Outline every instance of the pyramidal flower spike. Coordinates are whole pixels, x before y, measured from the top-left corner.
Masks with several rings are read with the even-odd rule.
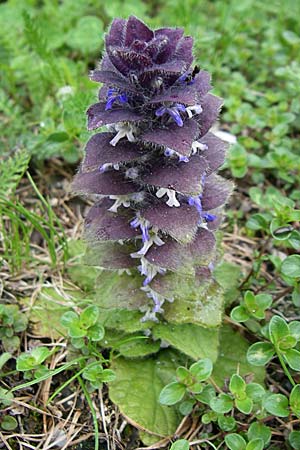
[[[177,279],[188,281],[191,286],[208,285],[216,258],[216,245],[215,232],[221,221],[223,207],[232,190],[232,183],[215,174],[224,161],[226,148],[225,143],[209,131],[217,118],[223,101],[211,93],[210,76],[205,70],[193,70],[193,39],[178,28],[164,28],[152,30],[134,16],[127,19],[114,19],[105,38],[105,52],[99,68],[91,72],[91,80],[102,83],[97,102],[87,109],[88,129],[93,130],[106,126],[107,131],[98,132],[91,137],[86,146],[84,159],[73,183],[73,190],[79,194],[93,194],[97,201],[90,211],[85,221],[85,235],[90,247],[98,250],[94,263],[109,271],[113,271],[138,280],[138,296],[128,280],[128,305],[144,312],[143,320],[161,320],[164,316],[164,307],[172,308],[171,302],[184,295],[176,291]],[[139,299],[134,303],[135,295]]]

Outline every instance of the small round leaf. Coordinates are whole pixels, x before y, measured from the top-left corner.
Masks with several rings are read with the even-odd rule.
[[[264,407],[269,413],[279,417],[286,417],[289,415],[288,400],[283,394],[272,394],[266,398],[263,405]]]
[[[159,402],[164,405],[173,405],[179,402],[183,397],[186,391],[186,389],[184,385],[180,383],[176,382],[172,382],[164,387],[160,394],[159,398]]]
[[[249,363],[255,366],[263,366],[267,364],[273,357],[275,353],[275,352],[274,348],[272,344],[268,343],[267,343],[258,342],[250,346],[247,352],[247,359]]]
[[[237,433],[233,433],[225,436],[225,442],[227,446],[230,450],[245,450],[246,448],[246,442],[243,437],[237,434]]]

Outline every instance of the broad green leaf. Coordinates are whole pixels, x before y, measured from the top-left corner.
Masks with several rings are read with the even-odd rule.
[[[286,417],[289,415],[288,402],[288,398],[281,394],[272,394],[265,399],[263,403],[264,408],[270,413],[276,416],[281,417]]]
[[[165,386],[162,390],[159,396],[159,402],[163,405],[169,405],[167,406],[173,405],[179,402],[183,397],[186,391],[186,386],[181,383],[175,381]]]
[[[290,335],[286,335],[285,337],[280,340],[278,347],[281,351],[286,351],[286,350],[291,348],[295,346],[297,342],[296,338],[295,337]]]
[[[200,360],[190,366],[190,370],[191,374],[195,377],[198,382],[207,380],[210,376],[212,372],[213,366],[211,360],[207,358]]]
[[[253,400],[247,397],[243,399],[235,399],[235,405],[238,410],[245,414],[250,414],[252,410],[253,406]]]
[[[181,366],[176,369],[176,377],[178,381],[184,384],[187,384],[192,378],[192,376],[190,372],[187,368]]]
[[[191,400],[187,400],[180,403],[179,408],[180,413],[185,416],[185,415],[189,415],[192,411],[195,404],[196,403],[195,400],[189,399]]]
[[[170,450],[189,450],[189,443],[188,441],[184,439],[181,439],[175,442],[171,445]]]
[[[161,350],[155,358],[149,357],[145,359],[135,360],[126,359],[121,357],[114,360],[111,367],[116,372],[116,380],[109,385],[109,393],[111,400],[119,407],[121,412],[142,427],[161,436],[168,436],[174,433],[181,419],[175,408],[170,408],[159,403],[158,398],[161,391],[164,387],[174,379],[176,368],[180,365],[185,364],[185,360],[179,359],[175,352],[168,350]],[[144,437],[143,439],[150,440]]]
[[[270,339],[272,343],[278,345],[281,339],[285,338],[289,333],[289,329],[288,325],[284,319],[282,317],[278,316],[273,316],[269,324],[269,327]]]
[[[269,427],[259,422],[253,422],[250,426],[248,430],[247,434],[249,441],[253,440],[254,439],[259,438],[263,440],[265,445],[267,445],[270,441],[272,433]]]
[[[281,272],[286,276],[293,278],[300,278],[300,255],[291,255],[286,258],[282,263],[281,268]]]
[[[83,262],[86,251],[86,244],[81,240],[69,240],[68,243],[68,249],[70,256],[71,260],[68,264],[67,269],[68,274],[70,278],[74,283],[85,291],[93,291],[95,288],[95,283],[98,276],[102,273],[102,269],[95,267],[89,265]]]
[[[262,383],[264,382],[265,372],[263,368],[253,366],[247,362],[246,357],[248,346],[248,342],[243,338],[239,332],[233,331],[230,326],[223,326],[220,331],[220,341],[219,358],[214,364],[214,368],[212,377],[217,384],[222,387],[226,377],[230,378],[232,374],[236,372],[239,366],[239,374],[242,376],[253,374],[256,382]]]
[[[246,450],[263,450],[264,446],[264,442],[263,439],[259,438],[256,438],[252,440],[246,445]]]
[[[300,450],[300,431],[292,431],[289,435],[288,439],[290,444],[292,448],[296,450]]]
[[[204,358],[208,358],[214,361],[216,360],[218,355],[219,335],[219,330],[208,329],[192,324],[172,325],[174,324],[159,324],[153,326],[153,334],[154,338],[162,340],[194,359]]]
[[[186,283],[182,286],[178,280],[178,291],[180,288],[180,296],[176,297],[173,303],[165,303],[164,306],[165,312],[164,316],[167,321],[178,324],[186,323],[190,323],[209,328],[215,328],[221,325],[222,321],[223,305],[223,290],[216,282],[211,282],[208,288],[203,290],[203,292],[192,283]]]
[[[211,399],[210,404],[211,409],[217,413],[222,414],[229,412],[232,409],[233,405],[233,401],[231,397],[227,394],[221,393],[216,397]]]
[[[227,446],[230,450],[245,450],[246,448],[246,442],[243,437],[237,434],[237,433],[233,433],[231,434],[227,434],[225,437],[225,442]]]
[[[239,281],[241,277],[241,270],[240,266],[225,261],[217,265],[213,273],[216,280],[222,287],[224,291],[224,295],[225,305],[230,305],[238,297],[239,293],[238,287]]]
[[[259,294],[255,296],[255,298],[256,304],[262,309],[264,310],[270,307],[272,303],[272,296],[268,294]]]
[[[300,384],[299,384],[295,386],[294,387],[291,392],[289,402],[290,402],[290,406],[294,414],[298,417],[300,417]]]
[[[300,371],[300,353],[298,350],[294,349],[289,349],[284,352],[284,357],[291,368],[296,371]]]
[[[273,357],[275,353],[274,346],[270,343],[269,343],[258,342],[250,346],[247,352],[247,359],[249,363],[255,366],[263,366],[267,364]]]
[[[230,315],[232,319],[233,320],[237,322],[243,322],[249,319],[249,314],[245,307],[240,305],[241,306],[235,306],[237,307],[233,308]]]
[[[142,339],[144,340],[138,339],[140,340],[133,340],[120,345],[118,349],[121,355],[126,357],[133,358],[141,357],[155,353],[160,350],[160,341],[154,341],[150,339]]]

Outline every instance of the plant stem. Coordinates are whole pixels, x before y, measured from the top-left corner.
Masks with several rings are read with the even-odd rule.
[[[275,345],[275,349],[281,365],[283,369],[283,370],[293,387],[296,385],[296,384],[291,375],[287,367],[279,349]]]

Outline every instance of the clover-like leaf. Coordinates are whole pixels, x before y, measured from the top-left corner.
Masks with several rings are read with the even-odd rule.
[[[231,433],[233,434],[227,434],[225,437],[225,442],[227,446],[230,450],[245,450],[246,448],[246,442],[244,438],[236,433]]]
[[[94,305],[90,305],[81,312],[79,321],[82,328],[87,329],[95,325],[98,320],[99,314],[99,309],[98,307]]]
[[[189,443],[188,441],[184,439],[181,439],[175,442],[171,445],[170,450],[189,450]]]
[[[274,346],[270,343],[269,343],[258,342],[250,346],[247,352],[247,359],[249,363],[254,365],[255,366],[263,366],[267,364],[273,357],[275,353],[275,351]]]
[[[296,371],[300,371],[300,353],[298,350],[294,349],[289,349],[284,352],[284,357],[288,364],[292,369]]]
[[[300,450],[300,431],[293,431],[289,434],[288,439],[290,444],[292,448],[296,450]]]
[[[236,424],[236,419],[235,421],[234,417],[230,416],[219,415],[218,420],[218,426],[219,426],[221,430],[226,431],[226,432],[231,431],[235,428]]]
[[[160,394],[159,398],[159,402],[163,405],[173,405],[179,402],[183,397],[186,391],[186,387],[182,384],[177,382],[172,382],[164,387]]]
[[[241,376],[237,374],[233,374],[230,380],[229,388],[232,394],[233,394],[239,397],[240,395],[245,393],[246,385],[245,381],[244,380]]]
[[[252,440],[246,445],[246,450],[263,450],[264,446],[264,442],[263,439],[259,438],[256,438]]]
[[[259,422],[253,422],[250,426],[247,433],[247,438],[248,436],[249,441],[259,438],[263,440],[265,446],[270,442],[271,436],[272,435],[271,431],[269,427]]]
[[[207,380],[210,376],[212,372],[213,368],[213,365],[210,359],[206,358],[204,358],[195,363],[190,366],[190,370],[191,374],[195,377],[198,382]]]
[[[253,402],[251,398],[247,397],[246,398],[240,399],[236,398],[235,401],[235,405],[238,410],[245,414],[250,414],[252,410],[253,406]]]
[[[233,308],[230,315],[233,320],[237,322],[243,322],[249,319],[249,314],[245,307],[241,305],[239,306],[235,306],[237,307]]]
[[[282,317],[278,316],[273,316],[269,324],[270,339],[272,343],[278,345],[280,341],[288,335],[289,335],[289,329],[288,325],[284,319]]]
[[[286,258],[282,263],[281,268],[281,272],[286,276],[292,278],[300,278],[300,255],[291,255]]]
[[[271,394],[264,400],[263,405],[267,412],[279,417],[287,417],[289,414],[288,401],[287,397],[282,394]]]
[[[218,413],[223,414],[228,412],[232,410],[233,405],[233,401],[231,397],[227,394],[221,393],[221,394],[214,398],[212,398],[209,404],[212,410]]]
[[[246,385],[246,393],[248,397],[252,399],[254,403],[258,403],[258,402],[262,401],[263,398],[265,394],[265,390],[260,384],[256,383],[250,383]]]
[[[289,400],[291,409],[294,414],[298,417],[300,417],[300,384],[296,384],[298,385],[294,386],[291,392]]]

